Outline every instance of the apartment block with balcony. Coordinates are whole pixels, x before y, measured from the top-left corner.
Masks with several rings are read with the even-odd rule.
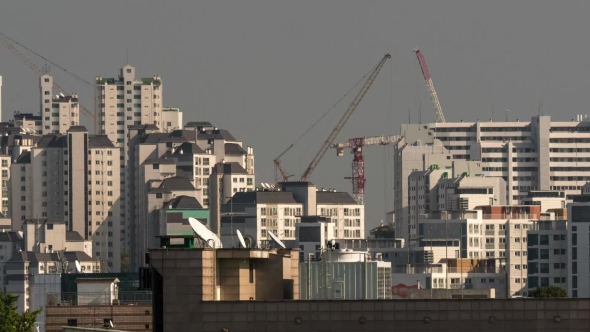
[[[497,259],[501,267],[505,269],[507,276],[506,280],[508,296],[522,296],[527,294],[527,272],[528,268],[527,255],[527,232],[535,220],[540,220],[540,206],[484,206],[472,211],[444,212],[440,215],[435,215],[433,219],[421,219],[419,226],[419,236],[422,241],[441,239],[448,239],[459,240],[461,249],[460,259]]]
[[[105,135],[89,135],[87,129],[81,126],[71,126],[66,135],[58,134],[43,135],[37,146],[23,152],[11,166],[11,193],[14,198],[12,202],[12,228],[19,230],[26,219],[39,218],[47,218],[61,220],[67,225],[69,231],[76,231],[86,239],[95,242],[92,257],[103,262],[110,271],[118,272],[120,268],[120,238],[121,220],[119,207],[120,189],[119,171],[120,167],[119,151]]]
[[[535,221],[532,226],[528,231],[528,239],[527,243],[528,251],[528,291],[530,292],[539,287],[556,286],[568,290],[568,265],[569,267],[567,248],[568,248],[567,227],[567,220],[554,219]]]
[[[221,217],[221,238],[224,243],[233,239],[235,231],[238,229],[255,243],[262,245],[269,243],[270,238],[268,233],[273,232],[280,240],[297,242],[296,226],[305,219],[321,219],[331,223],[329,239],[336,238],[335,233],[349,236],[346,238],[364,238],[364,206],[356,202],[350,194],[343,192],[318,190],[311,182],[281,182],[280,190],[276,189],[269,191],[238,192],[226,203],[221,205],[220,213]],[[318,241],[317,245],[324,246],[325,244]]]
[[[413,171],[408,178],[408,198],[409,222],[407,231],[410,239],[409,245],[413,246],[417,245],[417,237],[416,230],[418,226],[420,216],[434,211],[447,211],[472,210],[478,206],[489,205],[500,205],[505,204],[506,196],[504,179],[497,177],[487,177],[482,175],[480,163],[469,162],[467,168],[476,173],[470,175],[466,171],[453,178],[453,174],[464,165],[454,165],[442,168],[437,165],[432,165],[427,171]]]
[[[584,121],[561,122],[552,120],[550,116],[535,116],[528,121],[494,122],[468,122],[417,124],[405,124],[401,126],[402,139],[395,145],[394,164],[397,171],[394,176],[396,229],[397,233],[407,239],[406,235],[409,217],[409,208],[407,177],[412,170],[427,170],[433,163],[445,168],[450,161],[480,161],[483,173],[491,177],[502,177],[506,183],[507,205],[523,204],[528,192],[534,190],[548,191],[552,190],[565,191],[566,195],[579,193],[580,189],[590,178],[590,170],[580,164],[589,159],[582,154],[590,151],[582,146],[590,141],[590,122]]]

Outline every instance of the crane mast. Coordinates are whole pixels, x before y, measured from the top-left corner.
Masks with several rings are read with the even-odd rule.
[[[387,60],[391,58],[391,54],[386,54],[377,65],[364,84],[361,89],[336,126],[330,134],[301,177],[299,181],[307,181],[311,174],[315,169],[327,151],[333,143],[335,139],[360,103],[371,86]]]
[[[364,195],[366,179],[365,178],[364,164],[363,147],[365,146],[380,145],[386,145],[397,142],[402,137],[399,135],[393,135],[389,136],[378,136],[357,138],[349,139],[349,141],[345,143],[337,143],[332,145],[331,147],[337,149],[337,156],[343,156],[343,152],[345,148],[351,148],[354,155],[352,165],[352,176],[344,178],[352,180],[353,192],[353,197],[358,204],[364,204]]]
[[[436,114],[436,123],[446,123],[444,116],[434,85],[425,59],[422,53],[417,49],[413,49],[416,55],[421,68],[422,73],[428,89]]]

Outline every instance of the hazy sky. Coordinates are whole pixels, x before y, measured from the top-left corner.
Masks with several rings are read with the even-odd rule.
[[[418,46],[426,57],[447,121],[489,120],[493,105],[496,120],[505,119],[505,109],[510,109],[510,118],[526,121],[537,114],[538,100],[543,100],[543,113],[568,122],[577,114],[587,114],[590,70],[585,60],[589,57],[590,1],[288,1],[50,1],[0,0],[0,31],[92,83],[95,75],[116,76],[119,68],[126,64],[126,53],[140,76],[161,75],[164,83],[164,106],[181,108],[185,121],[208,120],[218,127],[227,129],[255,151],[257,182],[273,182],[273,160],[338,100],[388,52],[393,56],[337,140],[342,141],[355,137],[398,133],[400,123],[407,123],[410,108],[412,121],[434,122],[435,114],[412,49]],[[35,74],[5,48],[0,47],[0,73],[3,77],[3,120],[11,118],[14,111],[38,113],[38,80]],[[392,207],[391,147],[366,147],[366,216],[368,227],[375,226]],[[301,174],[351,101],[351,94],[282,160],[290,173]],[[351,183],[342,177],[350,175],[351,154],[339,158],[331,149],[310,179],[320,187],[351,191]],[[82,105],[93,110],[93,89],[51,65],[56,82],[68,91],[80,93]],[[41,67],[45,61],[30,54],[31,60]]]

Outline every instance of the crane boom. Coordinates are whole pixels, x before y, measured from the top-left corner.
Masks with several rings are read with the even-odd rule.
[[[332,145],[331,148],[337,149],[337,156],[343,156],[343,150],[346,148],[351,148],[354,155],[352,166],[352,176],[344,178],[352,180],[353,194],[355,201],[359,204],[364,204],[364,195],[366,179],[365,178],[363,147],[365,146],[380,145],[386,145],[397,142],[402,137],[399,135],[393,135],[389,136],[379,136],[355,138],[350,139],[345,143],[337,143]]]
[[[14,46],[4,35],[0,34],[0,43],[4,46],[16,56],[25,64],[31,69],[40,77],[45,74],[32,62],[23,54],[17,49]],[[84,115],[93,122],[95,133],[97,133],[96,128],[96,123],[94,114],[79,103],[79,107]],[[54,81],[53,86],[53,90],[69,95],[65,90]]]
[[[327,151],[333,143],[335,139],[349,119],[375,80],[387,60],[391,58],[391,54],[386,54],[379,62],[362,87],[357,95],[336,126],[330,134],[301,177],[299,181],[307,181],[311,174],[315,169]]]
[[[280,159],[280,158],[288,152],[294,145],[294,143],[293,143],[277,157],[274,159],[275,169],[275,183],[279,182],[278,181],[278,177],[277,170],[279,171],[282,177],[284,182],[286,182],[294,175],[289,175],[285,170]]]
[[[359,146],[381,145],[385,145],[396,142],[400,137],[400,135],[391,135],[389,136],[377,136],[358,138],[349,139],[349,141],[344,143],[336,143],[331,146],[333,148],[340,149],[351,148]]]
[[[441,123],[446,123],[444,116],[434,85],[425,59],[422,53],[417,49],[413,49],[416,55],[421,68],[422,73],[428,89],[436,114],[436,122]]]

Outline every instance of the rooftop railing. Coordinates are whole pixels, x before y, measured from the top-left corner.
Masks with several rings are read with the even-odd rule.
[[[148,305],[152,303],[152,291],[121,291],[116,293],[104,292],[76,292],[54,293],[48,293],[46,296],[46,306],[78,306],[82,305],[86,306],[99,305]]]

